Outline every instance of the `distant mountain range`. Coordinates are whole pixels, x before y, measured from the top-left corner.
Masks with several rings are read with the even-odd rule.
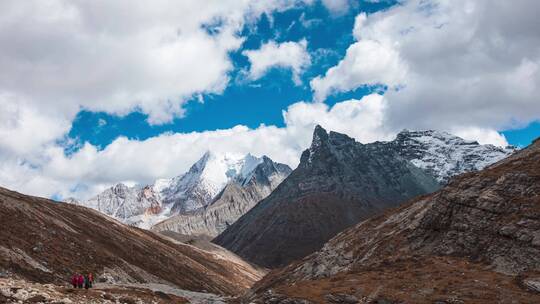
[[[155,226],[154,230],[169,230],[186,234],[205,234],[211,236],[217,235],[260,200],[267,196],[292,170],[286,165],[274,162],[266,156],[256,157],[252,155],[222,154],[207,152],[185,173],[171,179],[159,179],[152,185],[129,187],[121,183],[114,186],[86,201],[69,200],[68,202],[90,207],[122,221],[130,225],[148,229]],[[168,220],[156,226],[156,223]]]
[[[363,299],[370,299],[369,303],[540,303],[540,138],[534,144],[481,171],[461,175],[451,180],[447,186],[432,194],[419,197],[397,208],[389,210],[382,215],[370,218],[339,234],[324,245],[322,249],[303,259],[271,273],[258,283],[249,295],[251,303],[259,303],[296,301],[310,303],[363,303]]]
[[[1,289],[0,302],[12,301],[27,282],[58,284],[53,289],[71,294],[72,290],[62,287],[74,271],[93,271],[101,282],[119,292],[138,294],[149,301],[165,296],[173,303],[235,301],[241,303],[538,303],[540,297],[540,139],[521,152],[512,147],[501,148],[464,140],[448,133],[433,131],[402,131],[391,141],[362,144],[345,135],[316,126],[311,146],[302,153],[298,167],[293,170],[266,157],[207,152],[185,173],[171,179],[160,179],[150,185],[130,187],[117,184],[85,202],[70,200],[71,204],[61,204],[0,188],[0,281]],[[152,291],[158,285],[180,298]],[[261,279],[266,271],[258,266],[275,269]],[[236,300],[219,296],[244,295]],[[102,298],[104,294],[92,293],[92,297]]]
[[[322,242],[360,219],[401,202],[418,194],[427,193],[448,182],[451,177],[466,172],[478,170],[511,154],[515,148],[502,148],[465,140],[447,133],[434,131],[405,131],[399,133],[395,140],[362,145],[342,134],[331,132],[331,148],[324,158],[317,159],[319,171],[306,173],[289,182],[289,186],[303,188],[294,196],[292,191],[283,197],[293,201],[308,194],[327,200],[335,201],[335,197],[327,197],[334,187],[341,188],[339,202],[362,200],[371,202],[360,204],[362,211],[351,211],[346,203],[341,211],[331,210],[330,215],[333,211],[347,213],[346,221],[339,217],[331,219],[339,223],[327,222],[329,228],[322,228],[317,242],[310,242],[310,249],[291,256],[299,257],[318,248]],[[292,171],[287,165],[276,163],[266,156],[256,157],[250,154],[244,155],[207,152],[185,173],[171,179],[159,179],[150,185],[129,187],[120,183],[86,201],[67,200],[69,202],[93,208],[132,226],[159,231],[172,231],[186,235],[204,235],[215,237],[223,232],[260,201],[267,197]],[[327,140],[322,128],[318,127],[313,142],[310,155],[303,157],[298,170],[307,168],[315,155],[319,155],[317,150],[321,140]],[[243,245],[230,245],[223,240],[223,245],[238,249]],[[412,177],[400,174],[412,171]],[[362,146],[362,149],[349,149],[353,146]],[[328,203],[323,207],[332,209],[332,205]],[[399,166],[392,168],[399,161],[404,169]],[[225,235],[215,240],[221,243]],[[358,168],[354,171],[354,162],[357,162]],[[340,149],[346,151],[339,157]],[[313,177],[321,173],[318,179]],[[277,260],[282,258],[272,256]],[[283,263],[290,260],[285,258]]]
[[[249,261],[265,267],[280,267],[318,250],[325,242],[339,232],[390,207],[394,207],[416,196],[435,191],[453,175],[482,168],[511,154],[514,150],[480,145],[475,142],[469,142],[446,133],[432,131],[416,132],[402,131],[394,141],[361,144],[346,135],[334,132],[329,133],[318,125],[314,132],[311,147],[303,153],[298,167],[265,199],[259,203],[214,240],[218,244],[238,254]]]
[[[221,233],[241,216],[251,209],[255,204],[270,194],[292,171],[288,166],[274,162],[269,158],[265,156],[258,160],[257,164],[246,176],[239,179],[236,178],[226,184],[224,188],[207,203],[204,207],[188,212],[182,212],[153,226],[151,230],[160,231],[172,231],[187,235],[205,235],[214,237]]]

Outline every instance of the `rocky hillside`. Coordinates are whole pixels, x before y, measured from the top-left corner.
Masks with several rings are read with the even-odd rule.
[[[181,289],[222,294],[237,294],[250,287],[253,282],[260,279],[261,273],[234,255],[206,251],[145,230],[127,226],[103,215],[95,210],[71,204],[63,204],[40,198],[27,196],[0,187],[0,221],[2,225],[0,232],[0,273],[13,273],[19,278],[41,283],[65,283],[74,271],[90,271],[96,274],[98,280],[115,283],[156,283],[169,285]]]
[[[69,200],[69,202],[92,208],[104,213],[132,226],[149,229],[157,223],[168,219],[176,215],[182,215],[156,228],[156,230],[171,229],[176,232],[189,233],[203,233],[214,235],[223,230],[226,226],[248,210],[258,201],[268,195],[291,171],[288,166],[274,162],[265,156],[259,158],[251,155],[222,154],[207,152],[185,173],[171,179],[159,179],[153,185],[129,187],[123,184],[116,185],[86,201]],[[220,199],[226,187],[239,190],[237,194],[226,196],[230,199]],[[233,205],[218,207],[233,199]],[[204,212],[210,205],[214,205],[209,213]],[[200,221],[206,221],[203,226]]]
[[[449,185],[435,193],[415,199],[399,208],[390,210],[381,215],[365,221],[341,233],[324,245],[321,250],[286,268],[272,273],[259,283],[255,291],[259,303],[280,294],[279,298],[303,298],[318,303],[334,299],[348,299],[353,303],[369,298],[394,303],[540,303],[540,139],[527,148],[479,172],[465,174],[453,179]]]
[[[172,231],[187,235],[205,235],[214,237],[221,233],[241,216],[251,209],[256,203],[267,196],[290,174],[291,170],[288,166],[274,162],[267,157],[263,157],[261,163],[257,165],[253,171],[248,177],[238,181],[228,183],[222,191],[214,198],[212,202],[205,207],[194,211],[174,216],[164,221],[153,226],[151,230],[160,231]]]
[[[303,153],[298,167],[267,198],[263,200],[213,241],[254,263],[267,267],[280,267],[317,250],[328,240],[337,233],[361,220],[369,217],[415,196],[433,191],[438,188],[438,183],[430,176],[385,146],[374,144],[364,145],[345,135],[333,132],[328,133],[319,125],[315,130],[311,147]]]

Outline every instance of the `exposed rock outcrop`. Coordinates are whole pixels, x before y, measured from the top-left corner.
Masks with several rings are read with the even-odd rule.
[[[267,267],[279,267],[319,249],[327,240],[344,229],[389,207],[395,206],[407,199],[436,190],[439,186],[435,179],[399,156],[395,151],[383,145],[373,144],[364,145],[345,135],[333,132],[328,133],[318,125],[315,130],[311,147],[302,154],[300,164],[270,196],[263,200],[220,235],[214,241],[254,263]]]
[[[432,303],[436,301],[458,301],[462,303],[536,303],[540,301],[540,294],[535,292],[540,272],[540,245],[538,241],[540,234],[540,139],[529,147],[479,172],[468,173],[453,179],[449,185],[432,194],[421,197],[379,216],[366,220],[334,237],[319,251],[294,264],[270,274],[258,284],[254,291],[262,298],[265,291],[277,289],[290,296],[311,299],[320,298],[337,287],[348,288],[355,282],[354,292],[363,295],[373,293],[396,302]],[[324,290],[321,294],[307,294],[307,286],[313,289]]]
[[[247,212],[259,201],[263,199],[267,196],[290,174],[291,170],[288,166],[276,163],[267,157],[263,157],[263,162],[258,165],[250,176],[243,180],[230,182],[225,187],[214,199],[208,206],[191,212],[174,216],[164,221],[153,226],[151,230],[160,231],[172,231],[188,235],[204,235],[215,237],[236,221],[241,216]]]

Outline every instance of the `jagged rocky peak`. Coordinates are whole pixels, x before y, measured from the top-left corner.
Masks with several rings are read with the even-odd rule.
[[[349,145],[360,144],[353,139],[345,134],[332,131],[328,132],[321,126],[317,125],[314,130],[312,142],[310,148],[304,151],[302,154],[300,162],[300,166],[309,166],[316,157],[323,161],[330,153],[338,157],[340,153],[338,151],[343,149],[343,146]]]
[[[289,166],[275,162],[266,156],[258,158],[248,154],[240,171],[234,171],[229,182],[225,186],[204,208],[200,208],[192,212],[178,214],[162,222],[155,225],[152,229],[156,231],[172,231],[189,235],[203,235],[215,237],[241,216],[251,209],[256,203],[268,195],[289,175],[292,170]]]
[[[179,214],[187,214],[206,207],[217,200],[220,194],[228,184],[235,184],[241,188],[250,187],[259,187],[255,190],[251,190],[243,206],[236,211],[242,212],[267,195],[290,173],[291,169],[286,165],[276,163],[266,156],[257,157],[250,154],[222,153],[207,151],[198,161],[193,164],[187,172],[171,179],[158,179],[152,185],[130,187],[121,183],[113,186],[85,202],[77,202],[71,199],[69,202],[86,206],[95,209],[129,224],[144,228],[150,228],[157,223]],[[227,222],[240,215],[226,217]],[[212,231],[216,230],[211,226]]]
[[[394,206],[417,195],[435,191],[440,186],[433,178],[392,151],[386,151],[359,143],[346,135],[335,132],[328,133],[319,125],[314,130],[312,146],[303,153],[299,166],[272,193],[224,231],[214,241],[256,264],[266,267],[281,267],[292,261],[303,257],[319,248],[324,242],[337,233],[363,219],[378,213],[386,208]]]
[[[232,153],[216,153],[208,151],[204,154],[202,158],[193,165],[188,172],[173,179],[168,187],[162,190],[163,200],[165,204],[173,204],[172,213],[184,213],[193,211],[208,205],[216,195],[218,195],[229,182],[236,182],[241,184],[251,176],[257,165],[261,163],[263,159],[249,154],[245,155]]]
[[[436,178],[439,183],[446,184],[452,176],[458,175],[467,172],[479,170],[508,156],[518,150],[513,146],[503,147],[499,147],[492,145],[482,145],[475,141],[468,141],[454,135],[444,132],[431,130],[421,131],[415,131],[403,130],[397,135],[395,140],[380,144],[385,145],[397,151],[401,156],[410,161],[418,167],[426,171]]]
[[[321,126],[317,125],[314,130],[312,142],[311,146],[309,151],[314,152],[319,150],[324,147],[328,147],[328,145],[333,146],[338,146],[357,143],[354,139],[345,134],[332,131],[328,132]]]
[[[540,141],[536,140],[528,147],[480,171],[461,175],[437,192],[414,199],[397,208],[389,210],[380,216],[372,217],[341,233],[325,244],[322,249],[302,260],[275,271],[266,276],[244,302],[257,303],[266,303],[267,295],[287,301],[289,297],[306,302],[357,303],[359,299],[370,297],[378,303],[453,303],[457,298],[459,303],[495,303],[500,301],[510,303],[540,303],[540,171]],[[314,294],[313,290],[325,290]],[[285,292],[279,296],[275,291]]]
[[[328,133],[322,126],[318,125],[314,128],[312,143],[310,149],[311,151],[315,151],[320,147],[327,143],[328,139]]]

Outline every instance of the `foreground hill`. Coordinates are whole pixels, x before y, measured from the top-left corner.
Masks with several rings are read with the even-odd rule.
[[[40,283],[66,283],[74,271],[93,272],[99,280],[111,283],[156,283],[169,285],[181,289],[227,295],[237,294],[248,288],[262,276],[260,272],[230,253],[203,250],[148,231],[130,227],[107,217],[94,210],[71,204],[63,204],[40,198],[23,195],[0,187],[0,222],[3,226],[0,230],[0,272],[13,274],[19,278]]]
[[[364,299],[378,300],[390,303],[540,303],[540,140],[536,140],[531,146],[498,163],[478,172],[465,174],[456,178],[447,186],[436,193],[418,198],[398,208],[388,211],[382,215],[362,222],[332,239],[319,251],[294,264],[270,274],[257,284],[254,292],[257,302],[266,301],[271,298],[282,299],[290,297],[307,299],[319,303],[349,299],[351,303]]]
[[[434,178],[401,157],[392,150],[376,144],[364,145],[343,134],[332,132],[328,133],[318,125],[315,130],[311,147],[302,154],[299,166],[265,199],[258,204],[213,241],[252,262],[267,267],[278,267],[305,256],[319,249],[328,240],[340,231],[389,207],[393,207],[410,198],[436,190],[439,186]]]

